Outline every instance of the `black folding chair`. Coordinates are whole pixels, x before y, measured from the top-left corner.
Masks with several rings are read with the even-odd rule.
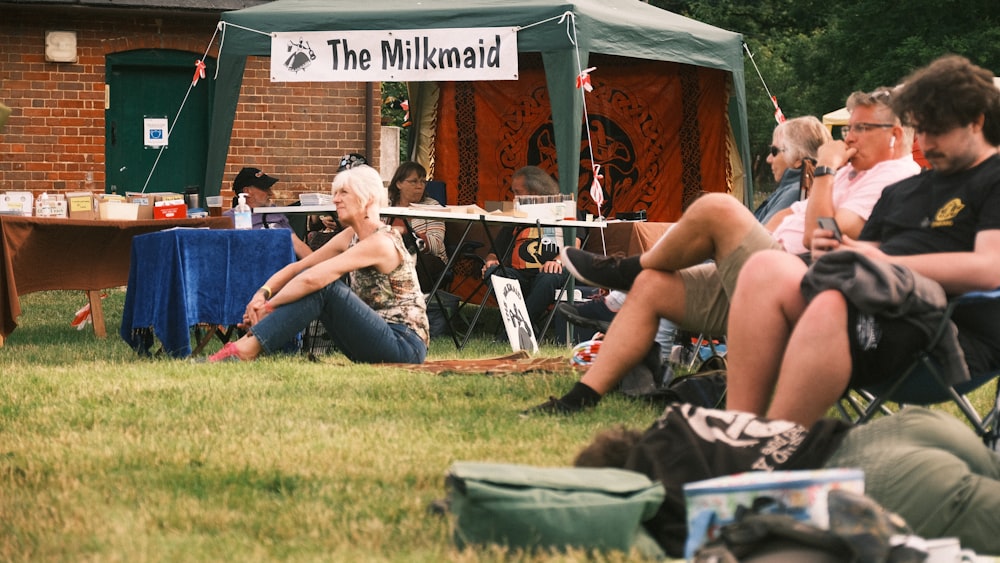
[[[883,385],[848,390],[837,404],[838,410],[843,417],[856,423],[864,423],[879,413],[893,414],[887,403],[895,403],[900,406],[907,404],[930,405],[951,402],[960,410],[976,432],[989,447],[996,445],[998,412],[997,391],[993,393],[992,408],[982,416],[967,397],[971,392],[1000,377],[1000,366],[985,373],[972,374],[971,380],[954,386],[949,384],[944,369],[931,353],[948,331],[949,324],[956,309],[969,306],[981,306],[985,303],[1000,299],[1000,289],[989,291],[969,292],[949,301],[943,319],[926,347],[918,353],[910,367],[897,379]]]

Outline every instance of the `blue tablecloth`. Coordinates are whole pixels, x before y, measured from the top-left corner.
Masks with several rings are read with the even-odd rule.
[[[215,230],[180,228],[133,237],[130,270],[120,334],[125,341],[140,353],[148,353],[153,343],[150,332],[160,340],[166,353],[175,357],[185,357],[191,354],[190,327],[200,323],[229,326],[241,323],[246,305],[256,291],[273,273],[295,260],[290,233],[286,230]]]

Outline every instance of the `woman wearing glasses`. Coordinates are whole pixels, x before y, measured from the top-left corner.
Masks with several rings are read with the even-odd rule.
[[[414,242],[410,248],[418,255],[417,269],[421,288],[424,293],[428,293],[444,268],[448,259],[445,247],[445,226],[444,221],[413,218],[409,220],[409,228],[403,218],[393,218],[390,224],[400,232],[407,243]],[[390,206],[401,207],[408,207],[413,204],[441,206],[441,203],[425,195],[426,181],[426,169],[418,163],[410,161],[400,164],[388,185]]]
[[[777,212],[787,208],[800,199],[804,163],[809,158],[814,166],[819,147],[825,142],[832,139],[829,132],[818,119],[812,116],[805,116],[792,119],[779,124],[775,127],[767,161],[771,167],[774,179],[778,183],[776,188],[772,193],[753,213],[761,224],[767,225]]]

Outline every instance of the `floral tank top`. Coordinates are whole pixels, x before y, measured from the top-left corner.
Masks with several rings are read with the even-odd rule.
[[[365,267],[350,273],[350,284],[353,291],[380,316],[388,323],[405,325],[416,333],[425,344],[429,344],[429,323],[427,318],[425,301],[418,282],[415,257],[407,251],[400,233],[388,226],[384,226],[378,230],[389,236],[402,259],[400,265],[388,274],[383,274],[373,267]],[[350,246],[360,241],[356,235]]]

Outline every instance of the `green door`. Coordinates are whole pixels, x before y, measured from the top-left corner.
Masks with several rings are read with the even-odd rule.
[[[137,50],[108,55],[106,59],[107,106],[106,111],[106,192],[111,193],[168,191],[181,193],[196,185],[203,198],[210,112],[215,60],[206,60],[206,79],[201,79],[188,93],[200,54],[171,50]]]

